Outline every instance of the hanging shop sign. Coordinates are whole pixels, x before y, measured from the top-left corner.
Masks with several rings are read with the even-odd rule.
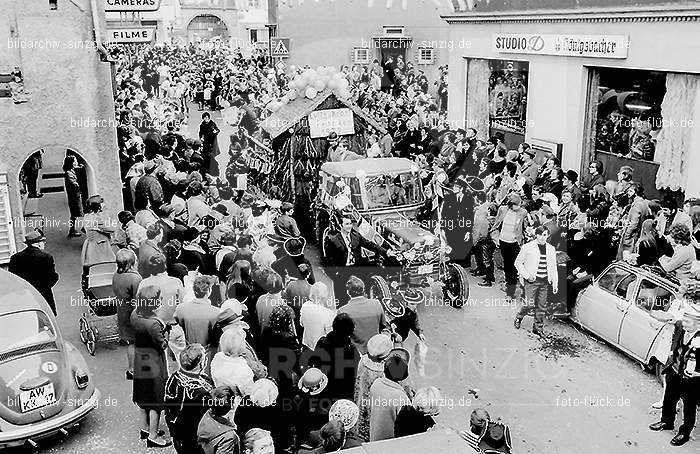
[[[137,12],[146,11],[157,11],[160,6],[160,0],[104,0],[104,8],[106,12],[124,12],[139,11]]]
[[[114,43],[148,43],[153,41],[155,28],[135,27],[131,27],[129,28],[120,28],[108,29],[106,30],[107,38],[107,42]]]
[[[629,35],[572,35],[564,34],[560,35],[554,34],[492,34],[492,48],[495,52],[519,54],[535,54],[561,56],[568,56],[622,59],[627,58],[629,45]]]
[[[332,130],[339,135],[350,135],[355,134],[353,113],[351,109],[347,108],[331,109],[314,111],[309,114],[308,119],[311,138],[327,137]]]

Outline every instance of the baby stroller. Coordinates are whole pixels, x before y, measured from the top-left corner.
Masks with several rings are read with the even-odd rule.
[[[89,269],[88,274],[82,289],[87,308],[79,320],[79,328],[80,338],[91,355],[95,354],[97,342],[106,342],[119,340],[119,333],[117,319],[117,302],[112,289],[112,279],[117,267],[115,262],[107,262],[92,265]]]

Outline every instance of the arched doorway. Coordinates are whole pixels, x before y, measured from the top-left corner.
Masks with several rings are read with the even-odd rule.
[[[197,42],[208,42],[215,38],[221,39],[224,43],[228,40],[229,34],[228,28],[223,20],[217,16],[208,14],[202,14],[194,17],[190,22],[187,28],[188,42],[192,43]]]
[[[65,237],[69,229],[70,219],[67,196],[65,191],[63,165],[67,156],[74,156],[80,167],[76,172],[82,195],[79,203],[83,206],[88,196],[96,194],[96,184],[94,170],[91,164],[86,160],[82,154],[70,147],[62,145],[48,145],[30,152],[18,172],[17,179],[21,213],[18,217],[21,221],[19,227],[23,234],[35,228],[42,228],[47,236]]]

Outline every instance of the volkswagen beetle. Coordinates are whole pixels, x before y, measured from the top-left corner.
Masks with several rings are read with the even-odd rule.
[[[55,317],[44,299],[29,283],[11,273],[0,270],[0,331],[0,397],[0,450],[9,447],[27,445],[34,447],[38,440],[59,433],[65,434],[67,429],[77,424],[98,405],[100,393],[96,388],[84,359],[77,349],[70,343],[64,340],[58,328]]]

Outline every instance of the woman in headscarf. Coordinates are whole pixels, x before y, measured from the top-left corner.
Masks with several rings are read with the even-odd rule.
[[[636,245],[636,250],[638,255],[636,264],[640,266],[645,265],[658,265],[658,259],[661,256],[658,243],[658,233],[656,230],[656,220],[652,219],[646,219],[642,224],[640,236]]]
[[[169,446],[171,442],[164,440],[158,429],[160,420],[160,414],[164,406],[164,395],[166,382],[168,377],[165,351],[168,345],[168,336],[166,332],[167,326],[156,317],[155,311],[161,305],[161,293],[159,288],[154,286],[146,286],[140,290],[137,296],[136,308],[131,316],[131,323],[134,329],[135,360],[134,365],[133,388],[133,401],[141,410],[141,428],[140,433],[141,439],[147,439],[147,447],[162,447]]]

